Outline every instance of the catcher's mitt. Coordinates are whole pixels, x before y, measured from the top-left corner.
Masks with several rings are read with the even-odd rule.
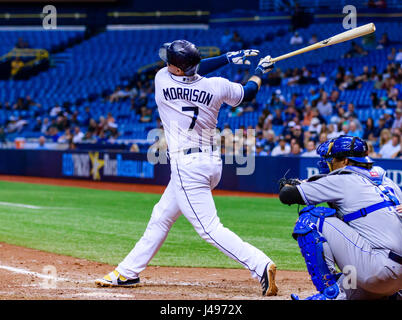
[[[301,181],[299,179],[295,178],[286,178],[284,177],[279,180],[279,190],[281,190],[285,185],[289,185],[294,186],[301,184]]]

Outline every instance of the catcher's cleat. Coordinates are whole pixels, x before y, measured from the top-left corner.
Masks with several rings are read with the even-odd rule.
[[[307,297],[307,298],[303,300],[332,300],[327,298],[324,294],[320,293]],[[300,300],[299,296],[295,294],[291,294],[291,299],[294,300]]]
[[[275,282],[276,270],[276,266],[273,262],[269,262],[265,268],[264,273],[260,281],[262,288],[262,295],[265,296],[276,296],[278,291],[278,287],[277,287]]]
[[[120,274],[117,270],[114,270],[100,279],[95,280],[95,284],[100,287],[134,287],[138,286],[140,282],[140,278],[131,279],[127,279]]]

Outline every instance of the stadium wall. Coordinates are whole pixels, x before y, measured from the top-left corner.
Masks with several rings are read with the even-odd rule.
[[[96,180],[110,182],[135,183],[161,185],[167,185],[170,175],[170,169],[168,164],[152,164],[148,162],[146,154],[113,151],[107,152],[40,150],[1,149],[0,154],[0,174],[60,178],[70,178],[88,180]],[[222,177],[217,189],[239,191],[271,193],[278,193],[278,181],[288,170],[287,177],[299,177],[304,179],[319,172],[316,165],[318,158],[290,157],[260,157],[255,158],[255,168],[251,175],[238,175],[238,171],[240,167],[253,166],[252,162],[247,164],[240,165],[236,163],[228,164],[224,161]],[[402,188],[402,161],[390,159],[377,160],[376,164],[386,169],[389,177]]]

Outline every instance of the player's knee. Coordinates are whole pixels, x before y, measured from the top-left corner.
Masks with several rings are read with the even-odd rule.
[[[154,207],[153,209],[151,218],[150,223],[155,225],[163,230],[169,230],[173,223],[174,223],[174,219],[170,217],[164,209],[158,202]]]

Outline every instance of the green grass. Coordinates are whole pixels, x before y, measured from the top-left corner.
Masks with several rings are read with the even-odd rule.
[[[55,253],[116,265],[124,258],[143,234],[155,203],[159,200],[161,195],[88,189],[10,182],[0,182],[0,202],[39,206],[43,208],[33,209],[0,204],[0,241]],[[290,236],[297,217],[296,208],[282,205],[278,199],[229,197],[215,196],[215,202],[222,224],[237,234],[245,241],[259,248],[275,261],[279,269],[294,270],[304,270],[305,266],[296,242]],[[217,249],[201,239],[186,219],[182,215],[174,225],[161,249],[153,259],[149,265],[172,266],[207,267],[242,268],[239,264],[227,257]]]

